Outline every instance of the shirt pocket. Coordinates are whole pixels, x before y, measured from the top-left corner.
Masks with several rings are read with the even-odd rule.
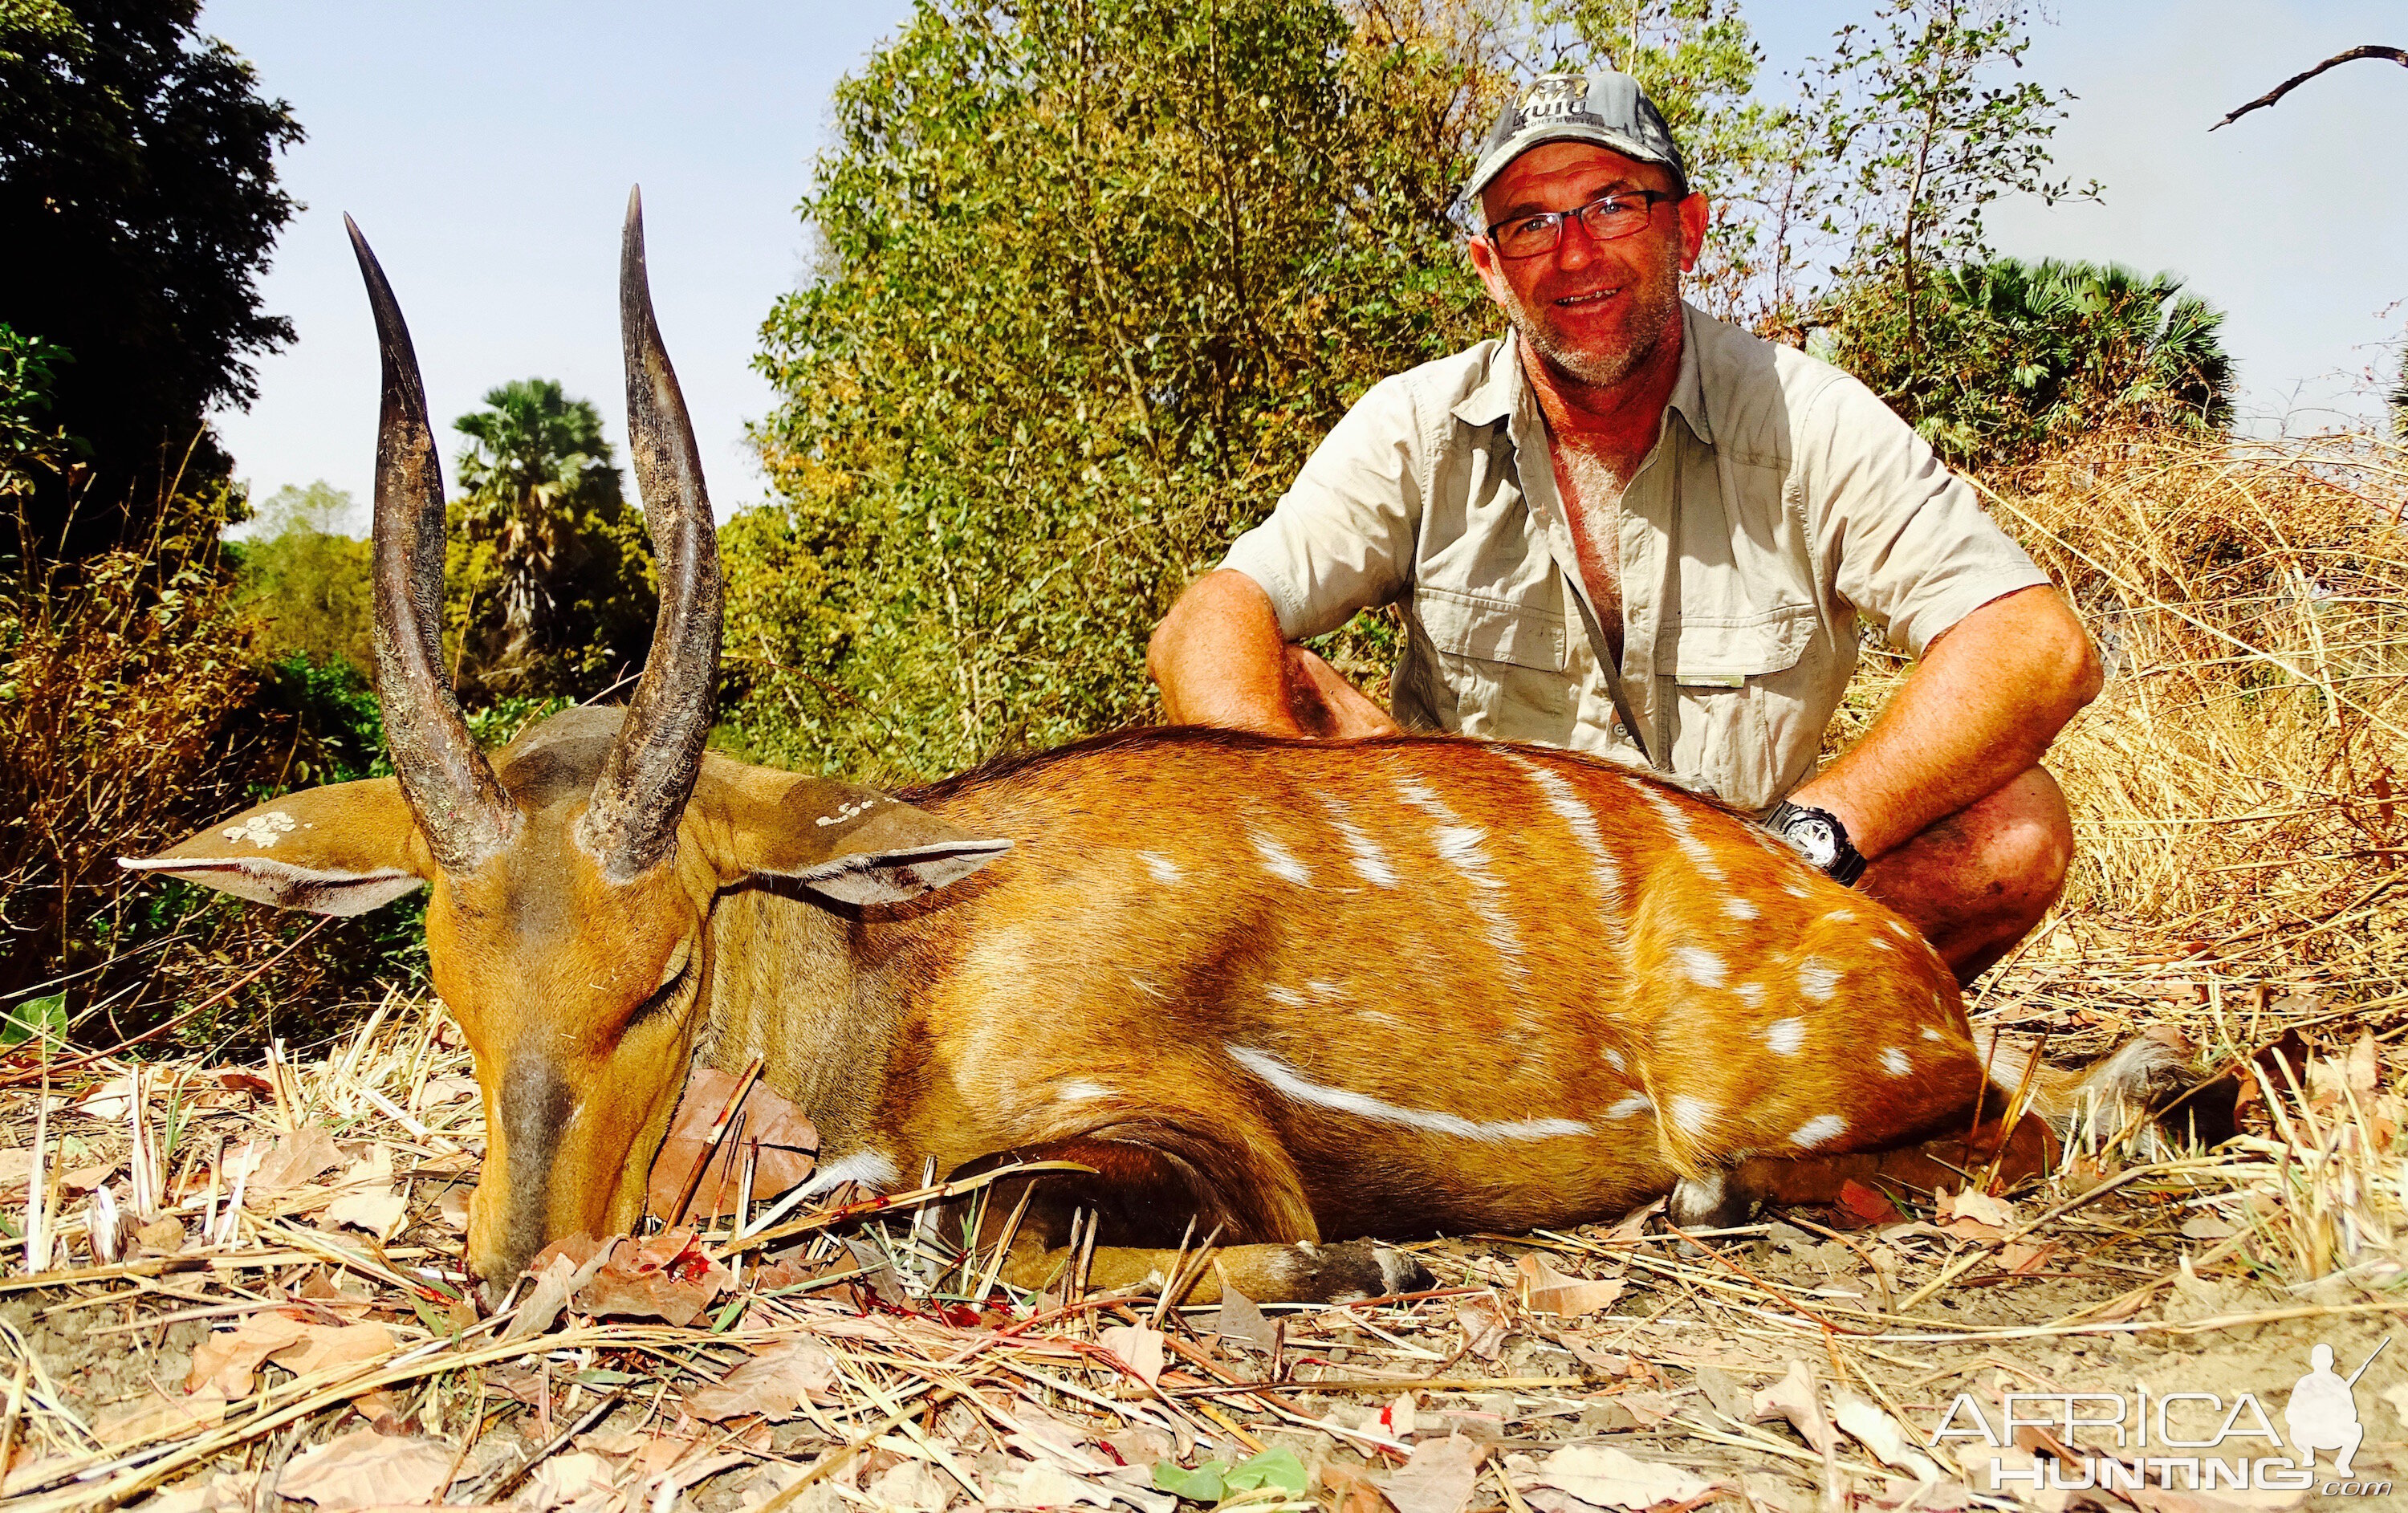
[[[1813,606],[1793,604],[1740,619],[1684,621],[1660,646],[1656,670],[1659,680],[1670,682],[1674,716],[1672,764],[1677,770],[1698,778],[1725,801],[1748,811],[1765,808],[1781,796],[1788,764],[1773,746],[1772,728],[1798,698],[1795,673],[1811,644],[1817,621]]]
[[[1570,652],[1566,619],[1560,612],[1423,583],[1415,588],[1412,610],[1436,659],[1432,713],[1439,728],[1480,738],[1562,742],[1568,738],[1574,700],[1569,671]]]

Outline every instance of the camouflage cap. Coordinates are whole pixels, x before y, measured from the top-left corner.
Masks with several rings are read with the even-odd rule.
[[[1670,170],[1676,193],[1688,193],[1684,161],[1660,113],[1628,75],[1602,69],[1597,72],[1547,74],[1535,81],[1503,112],[1484,145],[1458,204],[1469,208],[1483,190],[1514,159],[1542,143],[1563,140],[1589,141],[1637,160],[1663,164]]]

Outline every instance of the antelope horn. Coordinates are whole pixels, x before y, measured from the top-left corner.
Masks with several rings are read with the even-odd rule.
[[[673,845],[677,823],[698,774],[712,716],[722,623],[722,585],[715,533],[691,421],[657,328],[648,287],[638,188],[630,194],[623,242],[621,304],[632,461],[652,536],[659,583],[659,606],[652,642],[616,742],[603,762],[577,837],[613,880],[624,881],[659,862]]]
[[[423,384],[406,324],[385,277],[359,228],[347,215],[344,221],[362,270],[380,342],[381,389],[373,528],[375,679],[383,715],[386,741],[400,787],[437,863],[449,874],[473,872],[516,835],[522,818],[466,728],[442,663],[439,635],[446,525],[441,476],[433,442]]]

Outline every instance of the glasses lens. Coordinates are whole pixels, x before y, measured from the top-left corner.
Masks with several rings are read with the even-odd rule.
[[[1621,238],[1634,234],[1648,222],[1650,205],[1645,199],[1606,198],[1595,202],[1582,208],[1581,215],[1584,225],[1592,236],[1600,241]]]
[[[1501,252],[1509,258],[1534,256],[1555,247],[1560,233],[1561,218],[1552,215],[1537,215],[1513,221],[1498,228],[1494,237]]]

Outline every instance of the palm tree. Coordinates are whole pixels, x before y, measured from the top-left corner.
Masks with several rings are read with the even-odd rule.
[[[648,557],[595,406],[566,395],[556,379],[531,378],[502,384],[484,394],[484,408],[458,418],[454,428],[469,439],[455,461],[462,492],[454,540],[470,549],[451,578],[468,597],[453,607],[461,634],[458,673],[487,694],[564,692],[625,638],[616,622],[650,614],[626,601],[641,597]]]

